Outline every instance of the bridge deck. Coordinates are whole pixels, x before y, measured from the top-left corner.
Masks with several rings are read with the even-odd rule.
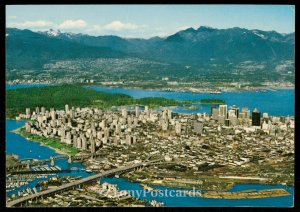
[[[41,196],[47,195],[58,192],[58,191],[62,191],[66,189],[74,187],[82,184],[91,182],[109,175],[111,175],[118,172],[125,171],[142,166],[148,166],[156,162],[161,161],[161,159],[157,159],[157,160],[150,161],[131,165],[122,167],[107,171],[97,174],[69,183],[62,185],[52,189],[43,191],[36,194],[34,194],[23,197],[17,199],[7,203],[7,207],[10,207],[18,205],[29,200],[31,200],[37,198]]]

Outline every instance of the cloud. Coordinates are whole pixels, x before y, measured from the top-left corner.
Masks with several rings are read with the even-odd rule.
[[[87,31],[93,32],[97,32],[112,31],[132,30],[134,30],[142,28],[146,28],[148,26],[146,25],[139,25],[132,23],[124,23],[120,21],[116,20],[104,25],[93,25],[93,27]]]
[[[53,22],[49,21],[41,20],[37,20],[39,21],[31,21],[19,22],[15,22],[7,25],[11,26],[9,27],[24,28],[41,28],[46,27],[53,26]]]
[[[125,30],[123,29],[128,30],[133,30],[138,28],[139,27],[135,24],[131,23],[123,23],[120,21],[114,21],[110,23],[103,26],[102,28],[106,30],[112,30],[114,31]]]
[[[62,23],[57,27],[60,29],[73,29],[84,28],[88,25],[87,24],[84,20],[78,19],[80,20],[67,20]]]
[[[16,19],[18,17],[16,16],[9,16],[8,19]]]

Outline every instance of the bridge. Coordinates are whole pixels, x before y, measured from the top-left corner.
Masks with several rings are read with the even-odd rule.
[[[77,187],[81,188],[84,184],[85,185],[95,182],[102,178],[108,176],[113,175],[113,174],[127,171],[134,170],[138,168],[149,166],[158,162],[160,162],[164,160],[162,159],[157,159],[151,161],[138,163],[118,168],[100,173],[81,179],[62,185],[52,189],[47,190],[34,194],[19,198],[15,200],[11,201],[6,204],[7,207],[21,206],[25,205],[30,201],[36,201],[40,198],[43,198],[60,192],[61,193],[67,190],[74,189]]]

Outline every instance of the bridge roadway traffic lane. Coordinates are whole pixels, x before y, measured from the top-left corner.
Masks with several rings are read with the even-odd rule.
[[[161,159],[157,159],[151,161],[134,164],[127,166],[122,167],[107,171],[97,174],[69,183],[62,185],[52,189],[43,191],[36,194],[34,194],[19,198],[15,200],[8,202],[7,202],[6,206],[8,207],[12,207],[36,198],[54,193],[80,185],[86,183],[91,182],[109,175],[122,171],[124,171],[142,166],[147,166],[152,165],[150,164],[163,160]]]

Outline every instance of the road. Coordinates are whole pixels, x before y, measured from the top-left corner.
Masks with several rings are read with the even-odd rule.
[[[97,174],[81,179],[77,180],[73,182],[62,185],[52,189],[43,191],[36,194],[34,194],[23,197],[17,199],[7,203],[6,206],[9,207],[17,206],[32,200],[48,195],[69,189],[71,189],[81,185],[93,182],[98,180],[102,178],[116,173],[123,172],[136,168],[148,166],[156,163],[163,160],[161,159],[157,159],[151,161],[134,164],[122,167],[107,171]]]

